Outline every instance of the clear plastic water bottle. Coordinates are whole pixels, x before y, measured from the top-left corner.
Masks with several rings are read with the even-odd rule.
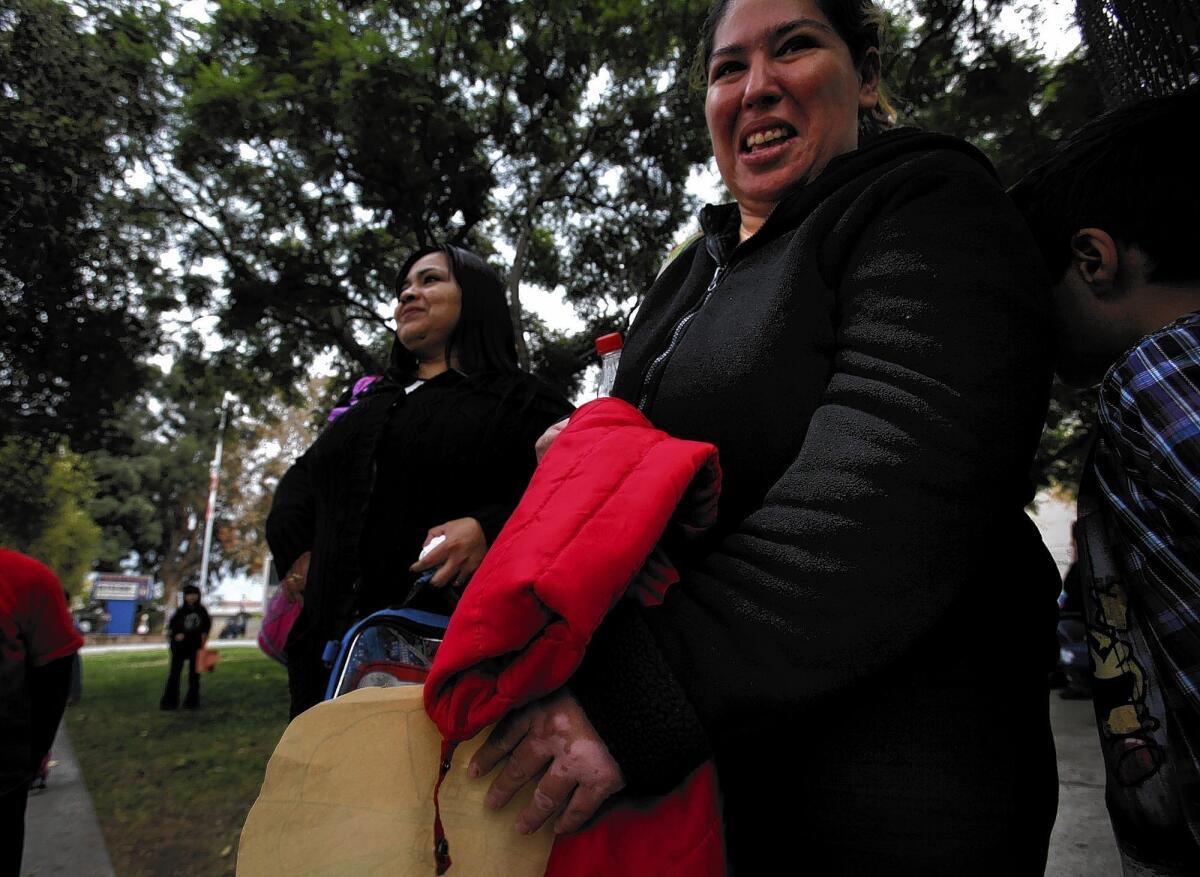
[[[596,350],[600,358],[600,371],[597,381],[597,397],[607,396],[611,394],[616,375],[623,346],[623,339],[621,333],[615,332],[597,338],[595,342]]]

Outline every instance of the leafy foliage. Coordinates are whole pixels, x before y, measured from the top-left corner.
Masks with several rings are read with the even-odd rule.
[[[1047,487],[1069,495],[1075,495],[1082,474],[1086,455],[1097,429],[1096,395],[1093,390],[1080,391],[1071,389],[1056,381],[1053,386],[1046,423],[1033,467],[1038,488]]]
[[[233,567],[240,569],[257,569],[269,552],[265,541],[265,525],[276,486],[287,469],[311,444],[315,433],[326,424],[332,380],[313,377],[305,383],[300,403],[288,406],[278,401],[271,404],[263,418],[249,426],[242,439],[230,452],[237,460],[230,460],[230,469],[240,473],[222,493],[221,525],[217,532],[223,556]]]
[[[1103,99],[1079,52],[1051,64],[1025,38],[1004,33],[999,24],[1000,13],[1013,5],[999,0],[906,0],[892,7],[890,43],[885,49],[885,81],[902,120],[969,140],[990,156],[1005,184],[1013,184],[1064,136],[1103,110]]]
[[[705,157],[703,125],[684,86],[687,51],[679,35],[695,32],[704,4],[683,0],[649,6],[602,0],[567,5],[543,2],[336,3],[331,0],[221,1],[193,44],[182,52],[176,73],[183,100],[174,133],[175,158],[154,168],[158,188],[171,204],[187,262],[219,265],[217,278],[189,289],[190,304],[218,312],[225,352],[262,383],[295,387],[314,356],[331,348],[340,351],[346,371],[378,371],[382,362],[371,341],[387,334],[385,317],[397,263],[410,248],[435,238],[468,243],[489,254],[504,246],[515,252],[508,283],[515,318],[521,325],[520,282],[565,283],[572,300],[596,311],[593,301],[635,299],[693,204],[683,188],[690,168]]]
[[[86,18],[55,0],[12,0],[0,14],[0,305],[6,314],[0,332],[0,430],[42,437],[69,435],[78,450],[98,444],[103,421],[141,386],[146,374],[141,359],[156,343],[155,317],[167,296],[157,258],[163,241],[153,215],[146,214],[122,180],[146,148],[161,120],[159,47],[169,32],[168,16],[160,6],[135,0],[85,4]]]
[[[891,6],[889,44],[885,50],[885,81],[901,122],[952,134],[974,143],[992,160],[1003,183],[1011,185],[1049,153],[1056,142],[1104,110],[1104,99],[1080,49],[1057,62],[1049,62],[1023,37],[1005,34],[998,24],[1001,12],[1015,5],[1001,0],[906,0]],[[1094,425],[1094,401],[1090,393],[1073,391],[1056,382],[1033,474],[1037,485],[1073,492],[1081,474],[1083,454]],[[1036,7],[1025,11],[1037,21]]]
[[[184,584],[195,583],[201,566],[204,523],[209,481],[208,469],[217,438],[223,390],[201,363],[184,356],[169,372],[162,375],[137,404],[128,406],[115,426],[107,448],[91,455],[99,493],[90,510],[104,532],[103,550],[98,559],[102,567],[111,568],[130,562],[163,582],[165,605],[174,605],[174,596]],[[225,487],[241,479],[239,451],[247,430],[236,421],[226,431],[221,481]],[[218,503],[211,568],[215,572],[226,559],[220,535],[226,506]]]
[[[239,416],[228,431],[214,566],[254,568],[262,557],[261,528],[274,480],[308,435],[303,424],[358,374],[380,371],[390,342],[389,316],[395,268],[410,248],[438,238],[474,246],[503,268],[526,362],[570,396],[578,389],[594,336],[623,328],[672,244],[692,225],[697,206],[686,181],[710,160],[701,94],[689,80],[691,53],[707,1],[575,0],[216,0],[205,22],[186,21],[155,0],[11,0],[0,12],[0,413],[0,431],[55,449],[64,434],[85,457],[74,513],[60,517],[57,532],[84,532],[87,517],[102,527],[93,555],[101,570],[135,563],[174,590],[198,571],[207,471],[223,392],[235,394]],[[903,121],[965,137],[981,146],[1010,184],[1060,138],[1102,108],[1096,84],[1078,52],[1055,64],[998,24],[1012,0],[899,0],[888,4],[891,27],[884,72]],[[1057,387],[1037,472],[1043,484],[1074,479],[1086,426],[1087,399]],[[15,521],[49,527],[43,502],[58,469],[10,464],[2,498]],[[532,284],[553,290],[573,305],[585,328],[566,333],[525,312],[521,292]],[[339,375],[326,384],[311,384],[312,364],[331,355]],[[174,361],[165,374],[147,361],[161,351]]]
[[[9,436],[0,443],[0,543],[39,559],[54,571],[65,588],[73,594],[78,591],[85,575],[91,568],[100,540],[100,530],[86,510],[96,488],[88,468],[80,456],[63,447],[48,447],[20,436]]]

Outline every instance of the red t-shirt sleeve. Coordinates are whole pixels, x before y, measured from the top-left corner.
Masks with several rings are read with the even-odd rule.
[[[74,627],[59,580],[49,568],[34,559],[13,551],[1,551],[0,556],[0,575],[4,578],[14,610],[14,619],[26,644],[28,658],[34,666],[42,666],[54,660],[74,654],[84,645],[83,640]]]

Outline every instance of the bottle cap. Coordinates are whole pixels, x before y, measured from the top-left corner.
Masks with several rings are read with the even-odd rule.
[[[597,353],[602,356],[622,349],[623,345],[623,339],[620,332],[614,332],[602,336],[596,339],[595,346]]]

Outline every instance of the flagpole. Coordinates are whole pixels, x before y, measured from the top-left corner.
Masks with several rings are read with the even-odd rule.
[[[205,519],[205,526],[199,583],[202,593],[205,591],[208,579],[209,559],[212,540],[220,470],[223,451],[223,438],[227,420],[228,396],[223,401],[214,456],[209,470],[209,488]]]

